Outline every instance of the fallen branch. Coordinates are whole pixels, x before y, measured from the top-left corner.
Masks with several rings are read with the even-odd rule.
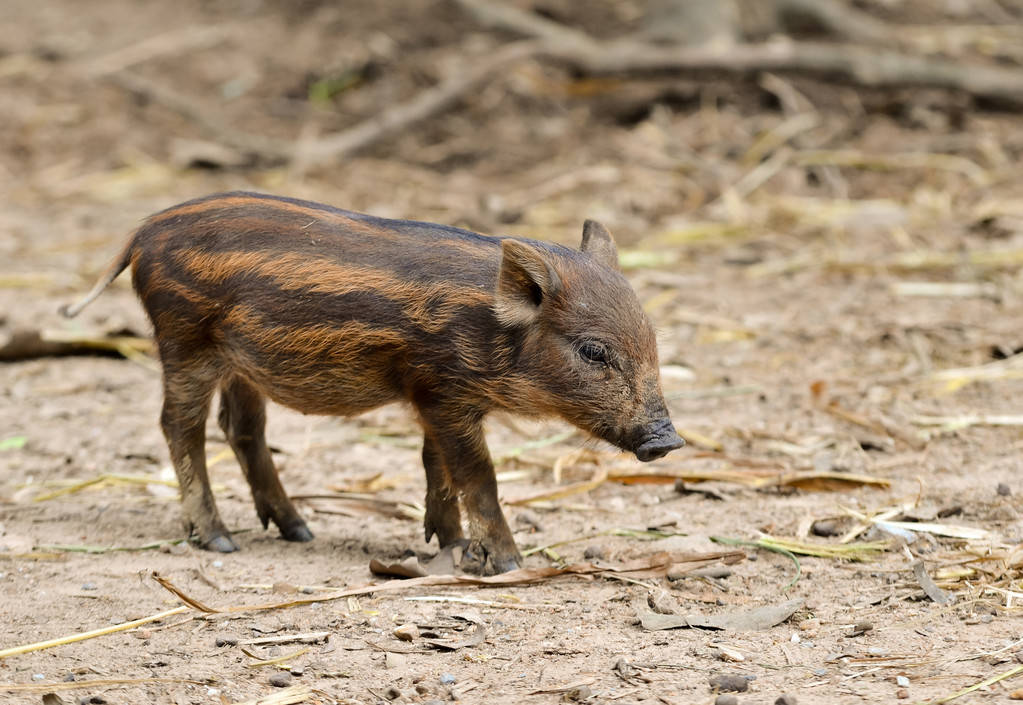
[[[595,74],[680,71],[696,73],[712,71],[751,75],[763,72],[794,72],[834,78],[866,87],[887,88],[916,86],[956,90],[975,96],[1007,101],[1017,105],[1023,105],[1023,71],[1009,68],[972,64],[961,61],[927,58],[877,48],[784,40],[763,43],[741,44],[725,48],[711,47],[661,47],[630,43],[611,44],[596,51],[559,47],[544,52],[547,57],[568,63],[581,70]]]
[[[243,132],[215,117],[215,111],[210,110],[201,104],[165,86],[138,75],[123,71],[103,76],[108,80],[112,81],[127,90],[173,111],[198,125],[198,127],[222,144],[242,151],[252,156],[268,162],[280,162],[294,157],[295,148],[292,142]]]
[[[723,72],[734,74],[757,74],[765,71],[806,73],[834,77],[867,87],[895,87],[918,86],[958,90],[971,95],[1006,100],[1023,106],[1023,70],[972,64],[957,60],[933,59],[867,46],[855,46],[785,40],[724,46],[679,47],[654,45],[630,39],[616,42],[600,42],[583,33],[522,10],[484,0],[457,0],[485,24],[547,41],[549,49],[543,52],[546,57],[564,61],[583,71],[596,74],[652,71]],[[875,41],[888,36],[887,28],[863,13],[852,15],[839,6],[804,0],[787,0],[786,5],[815,15],[833,29],[840,23],[851,37]],[[856,23],[855,29],[849,25],[854,18]]]
[[[466,57],[467,71],[446,79],[405,102],[392,107],[345,130],[314,140],[282,140],[241,132],[218,119],[202,105],[170,89],[128,72],[108,73],[107,78],[186,117],[223,144],[242,150],[258,160],[277,163],[294,159],[306,167],[342,159],[445,111],[481,84],[521,60],[532,59],[561,63],[585,74],[666,73],[755,75],[767,72],[788,72],[831,78],[866,87],[887,88],[914,86],[954,90],[1023,107],[1023,70],[917,56],[870,47],[783,40],[718,47],[684,47],[658,46],[631,39],[611,42],[598,41],[581,32],[508,6],[497,6],[477,0],[459,0],[486,22],[540,39],[509,43],[482,60]]]
[[[346,130],[302,145],[300,149],[300,159],[308,166],[342,158],[378,142],[384,138],[446,110],[497,72],[511,64],[540,53],[541,45],[531,42],[520,42],[506,45],[482,61],[470,59],[465,62],[474,67],[463,74],[451,77],[424,91],[411,100],[393,107]]]

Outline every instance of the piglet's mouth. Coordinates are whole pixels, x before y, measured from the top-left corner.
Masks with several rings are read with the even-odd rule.
[[[669,418],[664,418],[647,425],[642,429],[639,444],[635,447],[634,452],[638,460],[642,462],[648,462],[662,457],[675,450],[684,446],[685,442],[677,433]]]

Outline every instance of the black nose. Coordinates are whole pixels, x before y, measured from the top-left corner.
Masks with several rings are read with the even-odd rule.
[[[648,462],[662,457],[672,451],[685,446],[685,441],[677,433],[667,418],[650,425],[649,430],[644,439],[636,448],[634,452],[638,460],[642,462]]]

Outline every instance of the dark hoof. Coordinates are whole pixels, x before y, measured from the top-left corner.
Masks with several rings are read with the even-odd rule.
[[[300,522],[280,529],[281,537],[288,541],[299,542],[309,542],[315,537],[308,528],[305,523],[300,521]]]
[[[492,561],[493,574],[507,573],[508,572],[520,569],[521,565],[519,559],[510,558],[499,561]]]
[[[222,553],[230,553],[240,550],[237,545],[229,535],[218,535],[204,543],[201,547],[207,550]]]
[[[494,575],[519,569],[521,565],[521,557],[517,555],[508,555],[500,556],[488,551],[479,541],[472,541],[466,546],[460,567],[467,572],[488,575]]]

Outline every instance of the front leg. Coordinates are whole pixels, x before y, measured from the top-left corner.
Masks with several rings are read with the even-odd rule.
[[[435,440],[434,448],[447,472],[451,488],[458,491],[466,517],[469,535],[469,552],[478,551],[486,572],[501,573],[520,568],[522,560],[498,501],[496,477],[486,444],[482,427],[482,414],[474,410],[467,411],[455,402],[444,403],[433,400],[428,404],[417,404],[427,437]],[[440,518],[431,511],[429,491],[436,489],[431,472],[428,468],[427,522]],[[451,513],[449,508],[439,513],[449,520]]]
[[[425,433],[422,459],[426,474],[427,486],[424,523],[425,539],[428,543],[436,533],[441,549],[464,541],[462,531],[457,489],[452,483],[450,475],[441,456],[437,442],[429,433]]]

